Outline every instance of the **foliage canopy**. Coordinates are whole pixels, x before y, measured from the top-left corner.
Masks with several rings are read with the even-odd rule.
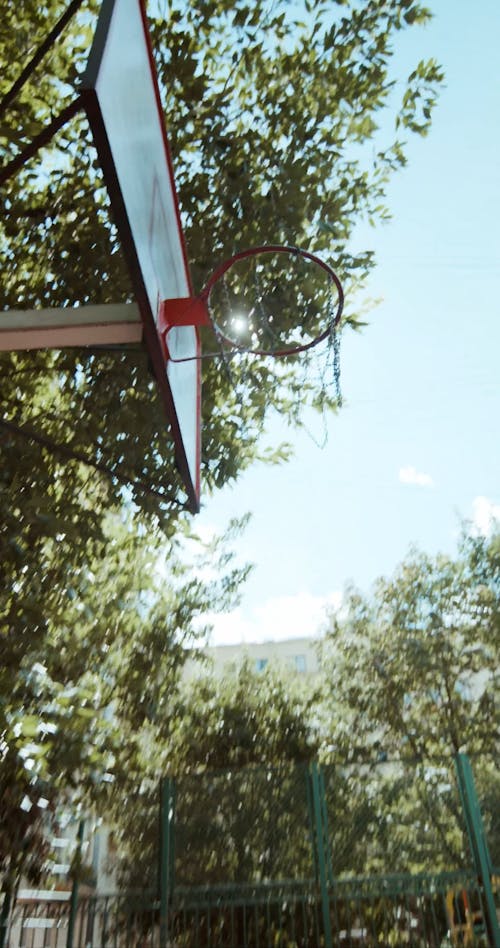
[[[15,426],[2,429],[0,483],[2,526],[0,625],[3,665],[0,677],[1,789],[14,788],[7,821],[25,796],[52,800],[63,789],[82,788],[95,797],[106,773],[126,782],[126,774],[158,767],[171,694],[183,662],[182,644],[198,614],[229,602],[242,577],[220,559],[221,583],[196,582],[177,556],[176,541],[183,529],[182,492],[145,353],[133,351],[71,350],[1,353],[1,417]],[[391,70],[393,41],[400,30],[428,21],[427,9],[412,0],[371,0],[365,3],[286,2],[206,0],[202,3],[169,1],[150,5],[151,25],[194,283],[199,287],[217,259],[264,238],[305,245],[330,257],[352,291],[373,265],[370,251],[353,257],[347,243],[360,218],[384,219],[384,192],[390,174],[405,164],[403,134],[427,132],[441,74],[435,62],[419,63],[402,86]],[[98,163],[83,117],[76,118],[44,149],[41,164],[33,159],[3,187],[0,210],[1,310],[118,301],[132,296]],[[270,410],[278,410],[295,424],[318,393],[299,384],[293,364],[277,379],[268,363],[235,379],[214,362],[204,364],[203,473],[207,490],[226,484],[259,455],[259,438]],[[0,107],[0,154],[4,164],[14,157],[73,99],[87,55],[98,4],[89,0],[8,109]],[[22,7],[0,0],[1,99],[67,6],[60,0],[24,0]],[[18,429],[25,425],[109,468],[111,476],[61,456],[49,443],[42,448]],[[24,850],[2,833],[2,869],[20,870]],[[165,549],[168,579],[162,582],[151,566]],[[394,131],[376,121],[386,112],[394,119]],[[346,319],[356,326],[355,302]],[[269,459],[279,460],[287,453],[280,447]],[[131,478],[126,490],[118,474]]]
[[[487,537],[464,534],[456,558],[441,555],[432,557],[413,551],[390,578],[379,580],[369,598],[352,587],[347,594],[344,614],[331,617],[323,645],[325,760],[349,762],[333,789],[340,810],[343,792],[349,795],[353,820],[340,825],[340,849],[351,866],[357,855],[375,866],[391,852],[391,865],[419,869],[459,866],[464,852],[464,829],[452,758],[462,752],[470,754],[483,810],[483,819],[495,863],[499,855],[498,808],[500,785],[498,777],[499,727],[498,676],[500,664],[500,534]],[[361,836],[356,820],[370,828],[370,832]]]

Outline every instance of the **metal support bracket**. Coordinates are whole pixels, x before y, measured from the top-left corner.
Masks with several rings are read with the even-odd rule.
[[[0,313],[0,351],[7,351],[88,346],[121,346],[140,343],[143,335],[143,327],[138,307],[135,303],[117,304],[87,305],[76,307],[64,307],[35,310],[8,310]]]
[[[186,297],[184,298],[168,299],[160,302],[157,320],[157,328],[165,359],[169,359],[168,334],[170,330],[176,327],[188,326],[197,327],[212,325],[207,305],[204,299],[199,297]]]
[[[212,325],[206,301],[200,297],[186,297],[184,298],[168,299],[160,302],[157,320],[157,328],[165,359],[169,359],[168,334],[170,330],[176,327],[188,326],[197,327]]]

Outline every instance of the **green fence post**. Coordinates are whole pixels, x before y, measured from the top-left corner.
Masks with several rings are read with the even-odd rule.
[[[485,921],[490,948],[497,948],[500,944],[500,932],[491,882],[492,869],[491,862],[472,770],[468,755],[460,753],[455,756],[455,763],[460,795],[465,817],[467,829],[475,871],[483,888],[485,907]]]
[[[0,916],[0,948],[4,948],[7,944],[7,937],[9,925],[9,920],[12,903],[12,893],[11,889],[6,887],[4,894]]]
[[[169,846],[168,885],[169,897],[172,898],[175,882],[175,825],[176,803],[176,797],[177,789],[175,781],[172,778],[170,789],[170,809],[169,832]]]
[[[311,770],[310,766],[306,765],[305,770],[306,800],[307,808],[310,846],[311,846],[312,864],[315,882],[319,883],[318,870],[318,863],[315,839],[316,835],[315,830],[315,819],[313,798]]]
[[[314,855],[317,866],[321,893],[322,910],[325,948],[333,948],[331,927],[326,854],[325,849],[328,842],[325,838],[325,828],[323,820],[323,810],[321,794],[321,787],[318,764],[313,761],[311,769],[312,794],[315,828],[315,851]]]
[[[328,884],[333,885],[334,879],[333,875],[332,854],[330,842],[330,837],[328,823],[328,812],[326,800],[326,789],[324,775],[324,767],[319,767],[319,782],[322,816],[322,820],[327,871]]]
[[[84,832],[84,821],[80,819],[77,836],[77,845],[73,867],[74,877],[70,900],[70,908],[66,948],[73,948],[74,934],[78,902],[79,873],[81,861],[81,855]]]
[[[163,778],[160,782],[160,842],[159,865],[159,891],[160,913],[160,948],[166,948],[168,940],[168,912],[169,900],[173,886],[174,876],[174,858],[173,837],[175,802],[175,782],[169,778]]]

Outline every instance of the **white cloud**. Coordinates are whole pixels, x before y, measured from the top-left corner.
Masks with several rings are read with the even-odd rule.
[[[401,483],[410,485],[433,488],[434,484],[432,477],[428,474],[422,472],[418,472],[414,466],[408,465],[408,466],[400,468],[399,473],[399,479]]]
[[[472,506],[473,508],[473,528],[477,534],[484,536],[490,536],[496,523],[500,523],[500,504],[496,504],[488,498],[483,496],[479,496],[474,499]]]
[[[268,600],[262,605],[245,612],[239,607],[226,614],[212,614],[203,618],[214,626],[210,644],[216,645],[261,642],[272,640],[277,641],[293,638],[310,637],[318,634],[325,619],[326,609],[339,609],[343,595],[338,591],[325,596],[315,596],[303,590],[295,595],[276,597]]]

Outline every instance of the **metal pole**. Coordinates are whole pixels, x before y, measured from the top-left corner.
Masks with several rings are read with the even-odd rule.
[[[173,855],[172,834],[174,819],[174,794],[175,788],[173,779],[163,778],[160,782],[160,842],[159,865],[159,891],[160,913],[160,948],[166,948],[168,941],[168,911],[170,892],[173,881]]]
[[[326,800],[326,790],[324,774],[324,767],[320,767],[318,772],[321,804],[322,820],[327,870],[327,876],[329,884],[333,885],[334,878],[333,875],[332,854],[331,850],[329,829],[328,822],[328,812]]]
[[[79,872],[81,864],[81,855],[84,832],[84,820],[80,820],[77,836],[77,846],[73,863],[73,883],[70,900],[70,910],[67,935],[66,948],[73,948],[74,933],[78,903]]]
[[[0,948],[5,948],[7,941],[9,922],[10,913],[12,901],[12,891],[10,886],[4,890],[4,896],[0,916]]]
[[[455,757],[455,761],[459,790],[465,817],[474,866],[479,881],[482,886],[484,895],[485,921],[490,948],[497,948],[500,944],[500,930],[491,883],[492,867],[473,775],[472,769],[468,755],[459,753]]]
[[[321,894],[324,935],[324,942],[325,948],[333,948],[330,914],[326,857],[325,850],[325,829],[322,818],[322,809],[318,763],[312,762],[311,767],[312,791],[315,823],[316,856]]]
[[[309,839],[311,847],[313,874],[314,872],[314,881],[318,883],[318,862],[316,850],[315,835],[315,823],[314,808],[312,790],[312,780],[310,767],[306,765],[305,770],[306,797],[309,833]]]

